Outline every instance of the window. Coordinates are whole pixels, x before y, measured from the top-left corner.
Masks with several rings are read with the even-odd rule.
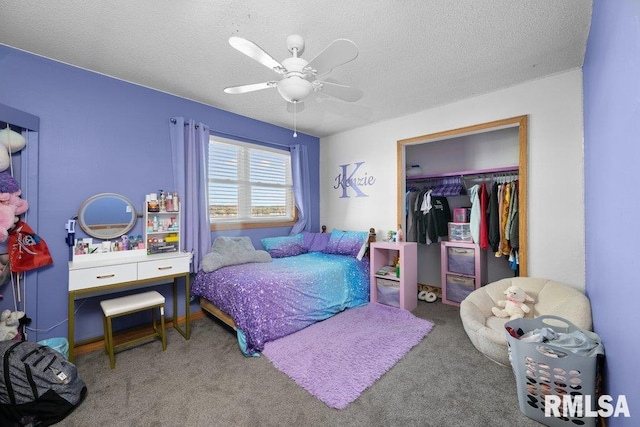
[[[285,226],[294,221],[294,204],[291,171],[291,160],[289,152],[223,138],[211,135],[209,145],[208,186],[209,192],[209,213],[213,229],[226,228],[241,228],[277,226]]]

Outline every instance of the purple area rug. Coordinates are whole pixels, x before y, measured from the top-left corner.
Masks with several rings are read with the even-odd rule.
[[[265,344],[263,353],[275,367],[289,376],[299,385],[329,406],[338,409],[343,409],[392,367],[426,336],[433,327],[432,323],[416,317],[408,311],[377,304],[369,304],[346,310],[324,321],[312,325],[293,334]]]

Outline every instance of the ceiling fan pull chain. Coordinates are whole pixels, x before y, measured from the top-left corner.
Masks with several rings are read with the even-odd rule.
[[[294,112],[293,110],[294,118],[294,132],[293,137],[296,138],[297,136],[297,118],[296,114],[297,110],[297,103],[298,102],[294,103]]]

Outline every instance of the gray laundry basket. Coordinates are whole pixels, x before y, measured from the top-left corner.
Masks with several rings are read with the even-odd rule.
[[[543,328],[549,328],[558,333],[569,333],[582,330],[567,320],[556,316],[545,315],[532,319],[524,318],[508,321],[505,325],[509,355],[516,381],[520,409],[523,414],[548,426],[557,427],[580,426],[595,427],[599,418],[584,412],[588,409],[592,412],[597,411],[598,373],[598,363],[601,357],[595,356],[583,356],[572,352],[566,348],[551,345],[547,343],[522,341],[509,333],[509,327],[516,331],[521,330],[522,334]],[[563,412],[563,402],[559,406],[559,416],[555,416],[549,407],[550,416],[545,416],[545,395],[554,396],[559,399],[567,399],[562,396],[571,396],[572,404],[581,401],[585,410],[581,413],[576,411],[576,407],[569,408],[569,412]]]

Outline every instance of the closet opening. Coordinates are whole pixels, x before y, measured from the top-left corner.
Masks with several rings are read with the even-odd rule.
[[[457,222],[469,222],[470,209],[473,205],[470,193],[479,196],[481,188],[488,198],[497,185],[502,193],[505,188],[515,189],[517,204],[507,230],[512,236],[507,242],[500,240],[498,252],[485,238],[480,240],[478,233],[478,208],[474,206],[476,244],[482,256],[482,275],[477,277],[481,285],[507,277],[528,275],[527,236],[527,116],[519,116],[410,138],[397,141],[397,222],[402,225],[407,240],[418,241],[418,283],[422,285],[442,287],[445,277],[441,251],[441,241],[448,241],[450,232],[468,232],[459,241],[469,240],[468,229],[463,229],[458,225],[442,226],[443,217],[437,224],[440,231],[433,235],[433,226],[425,235],[426,227],[423,223],[416,231],[416,219],[423,220],[422,216],[416,216],[417,202],[427,213],[431,208],[431,194],[440,211],[449,210],[449,221],[454,223],[454,214],[458,215]],[[500,229],[505,230],[506,224],[499,224]],[[488,227],[489,223],[485,222],[484,227]]]

